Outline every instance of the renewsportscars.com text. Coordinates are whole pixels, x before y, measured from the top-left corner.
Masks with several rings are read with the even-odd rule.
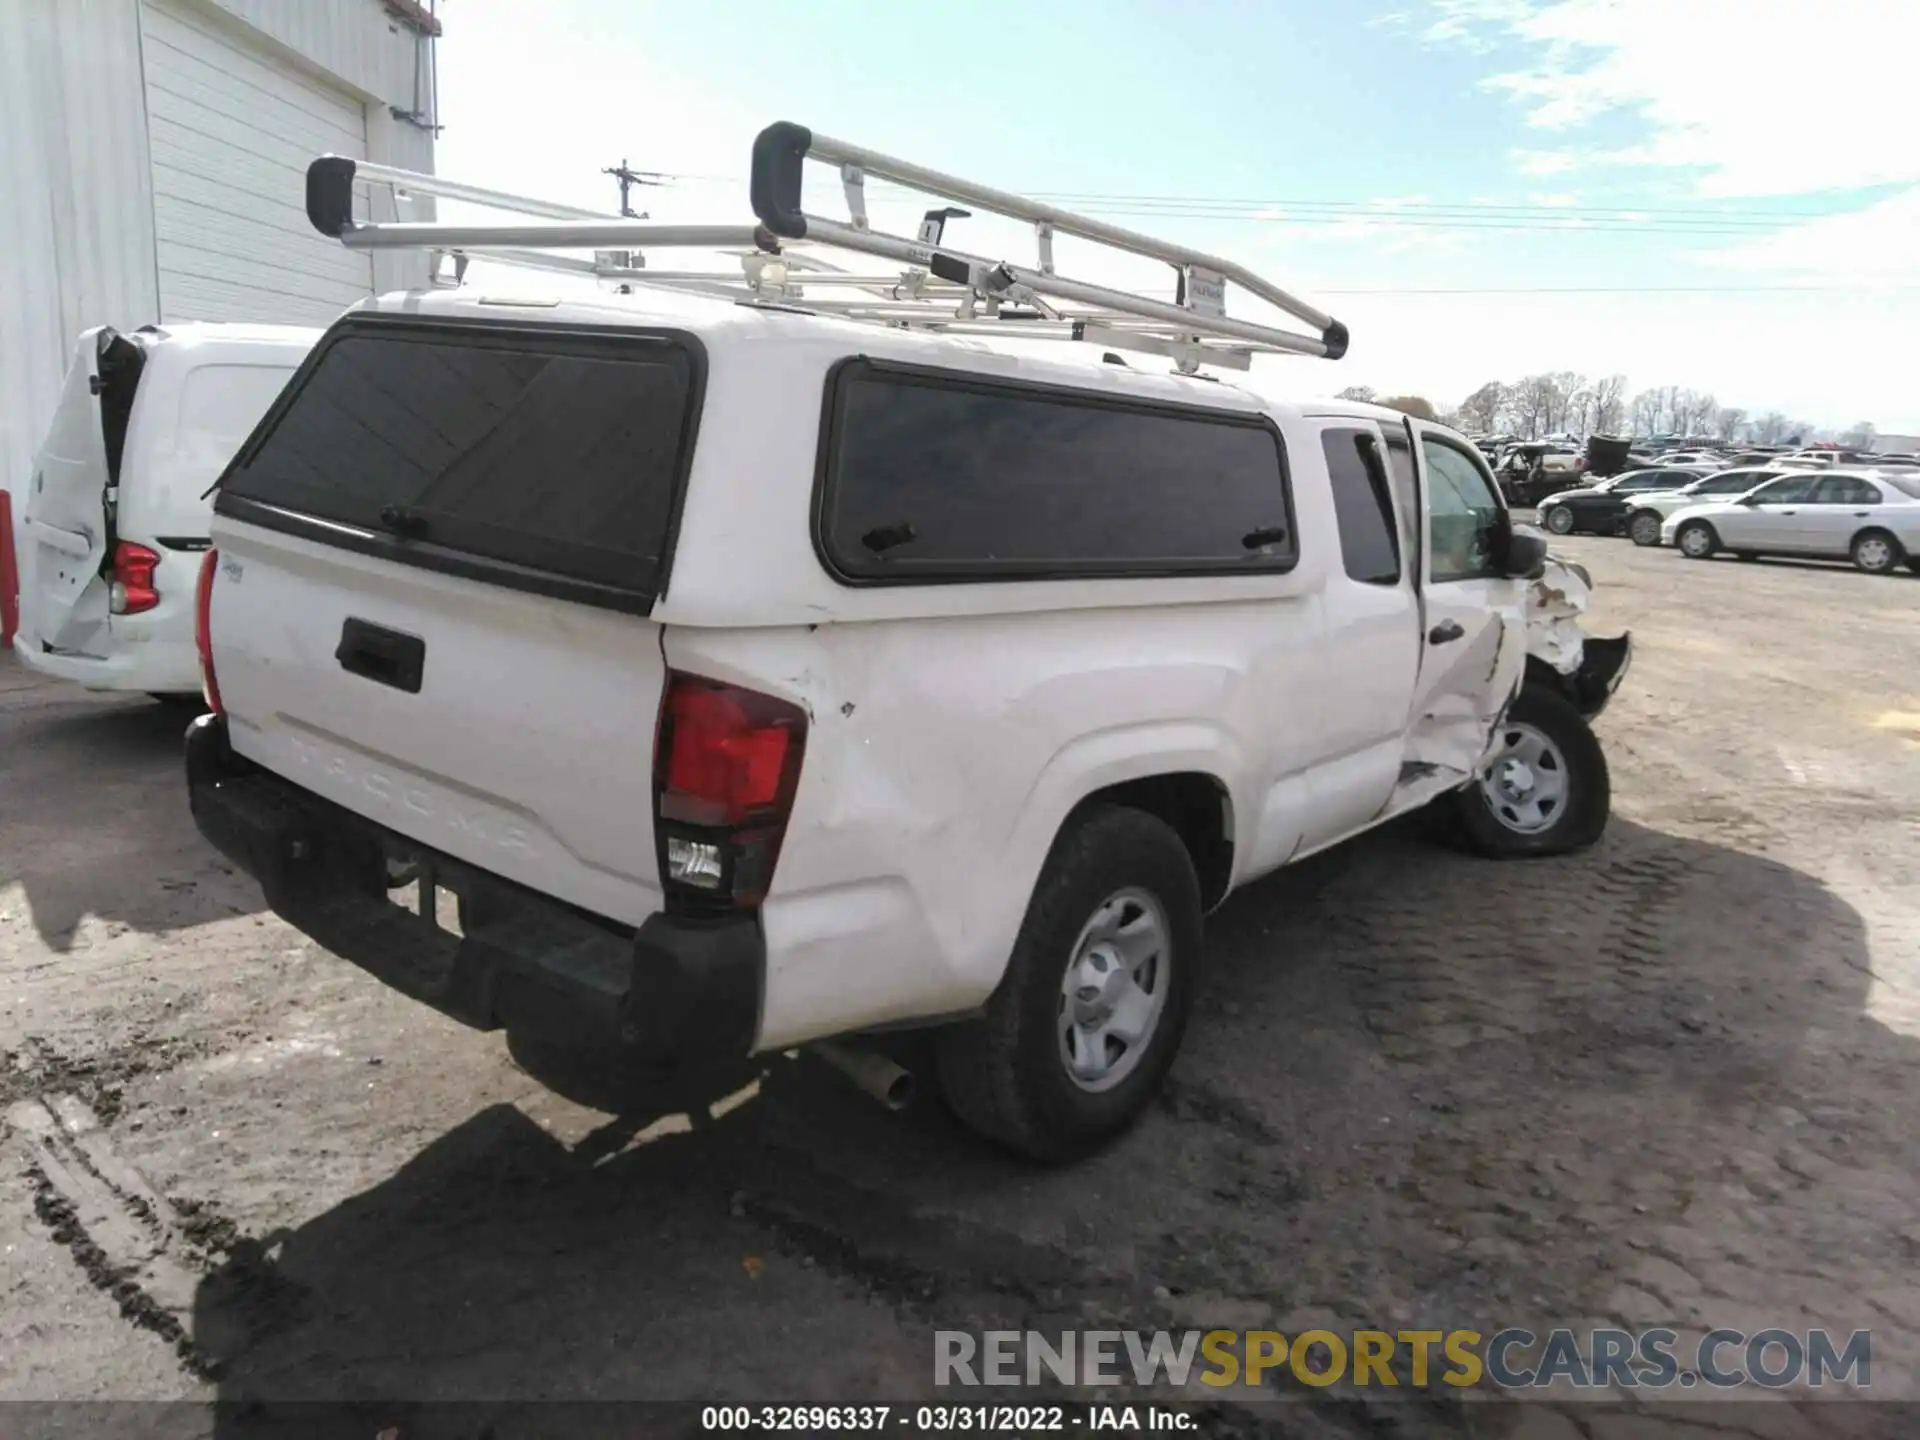
[[[1871,1385],[1871,1331],[1853,1331],[1841,1337],[1824,1330],[1713,1330],[1693,1344],[1668,1328],[1533,1331],[1512,1326],[1487,1334],[1472,1330],[1308,1330],[1289,1336],[1277,1331],[1215,1331],[936,1332],[934,1378],[939,1386],[1152,1385],[1261,1386],[1286,1376],[1303,1385],[1499,1387],[1516,1390],[1548,1386],[1648,1388],[1842,1386],[1863,1390]]]

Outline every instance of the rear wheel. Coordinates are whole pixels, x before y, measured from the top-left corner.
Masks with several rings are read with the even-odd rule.
[[[1676,546],[1685,557],[1692,559],[1710,559],[1719,548],[1719,540],[1712,526],[1704,522],[1695,521],[1682,525],[1676,535]]]
[[[1548,530],[1557,535],[1566,535],[1571,533],[1575,526],[1575,514],[1567,505],[1556,505],[1548,509],[1543,517],[1543,523]]]
[[[1850,550],[1851,559],[1857,568],[1869,574],[1889,574],[1903,558],[1898,542],[1891,534],[1880,530],[1870,530],[1862,533],[1853,540]]]
[[[1478,781],[1451,796],[1464,837],[1473,850],[1498,859],[1560,854],[1592,845],[1604,831],[1610,814],[1610,777],[1604,753],[1588,724],[1566,699],[1550,690],[1523,688],[1499,732],[1497,748]]]
[[[1086,813],[1060,835],[1039,881],[1005,973],[981,1019],[952,1027],[940,1036],[939,1069],[949,1103],[961,1120],[988,1138],[1037,1160],[1054,1161],[1083,1153],[1130,1126],[1156,1094],[1180,1044],[1198,981],[1203,909],[1192,860],[1175,831],[1150,814],[1128,808],[1106,807]]]
[[[1633,515],[1628,524],[1628,534],[1635,544],[1642,547],[1657,547],[1660,543],[1662,517],[1655,511],[1641,511]]]

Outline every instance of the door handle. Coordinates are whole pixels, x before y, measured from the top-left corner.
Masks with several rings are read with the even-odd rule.
[[[1466,631],[1457,620],[1447,619],[1434,626],[1429,632],[1428,637],[1430,643],[1438,645],[1462,639]]]
[[[1870,512],[1864,511],[1853,512],[1855,518],[1868,518]]]
[[[1793,516],[1797,514],[1797,511],[1788,509],[1790,510],[1783,510],[1776,512],[1782,516]]]
[[[347,672],[410,694],[421,693],[425,647],[422,639],[351,617],[345,620],[335,658]]]

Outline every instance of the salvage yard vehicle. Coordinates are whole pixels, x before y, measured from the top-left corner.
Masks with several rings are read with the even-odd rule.
[[[1720,471],[1673,490],[1639,494],[1630,497],[1624,529],[1637,546],[1652,547],[1660,545],[1662,527],[1666,519],[1680,510],[1708,501],[1737,497],[1787,473],[1784,467],[1766,466]]]
[[[1543,497],[1537,505],[1542,526],[1556,536],[1584,532],[1605,535],[1621,534],[1631,502],[1641,494],[1669,491],[1701,478],[1705,472],[1679,467],[1660,467],[1629,472],[1576,489],[1562,490]]]
[[[1590,726],[1628,666],[1627,637],[1581,644],[1579,585],[1506,510],[1485,460],[1455,431],[1366,403],[1284,403],[1189,372],[1273,352],[1340,357],[1344,327],[1237,265],[780,124],[755,144],[752,192],[760,228],[663,226],[635,220],[395,226],[354,221],[355,181],[445,182],[326,157],[309,170],[313,223],[347,245],[743,248],[693,294],[618,256],[577,263],[633,293],[501,303],[465,290],[379,298],[338,321],[222,478],[198,604],[209,713],[188,732],[188,791],[202,833],[258,878],[273,909],[337,954],[464,1023],[566,1048],[621,1076],[683,1077],[766,1053],[907,1026],[935,1027],[941,1082],[954,1111],[985,1137],[1042,1160],[1080,1154],[1137,1118],[1173,1062],[1203,973],[1202,916],[1252,879],[1431,803],[1444,806],[1465,843],[1495,858],[1563,853],[1594,842],[1609,816],[1607,763]],[[803,163],[835,166],[858,221],[868,175],[1036,227],[1040,267],[982,260],[945,244],[943,207],[912,240],[801,210]],[[1180,273],[1180,305],[1067,278],[1050,264],[1054,232],[1166,262]],[[1312,335],[1225,315],[1228,283],[1312,327]],[[1008,335],[1094,342],[1084,361],[995,348]],[[906,265],[879,275],[826,267],[827,248]],[[1121,350],[1174,358],[1176,375],[1099,362]]]
[[[194,640],[194,586],[212,520],[211,486],[323,332],[299,327],[195,323],[143,328],[126,335],[101,325],[80,334],[52,422],[33,465],[24,504],[25,567],[18,652],[29,669],[96,690],[198,698],[201,678]]]
[[[1871,574],[1889,574],[1902,565],[1920,574],[1920,478],[1903,471],[1881,473],[1871,470],[1829,469],[1784,476],[1735,499],[1688,506],[1667,517],[1662,526],[1662,543],[1675,545],[1687,559],[1707,559],[1724,550],[1743,560],[1768,555],[1851,560],[1856,567]]]

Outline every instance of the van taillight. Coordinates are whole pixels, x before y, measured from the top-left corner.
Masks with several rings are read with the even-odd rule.
[[[211,601],[218,557],[217,550],[210,548],[204,554],[196,585],[195,610],[195,637],[203,685],[203,696],[210,710],[217,714],[224,713],[215,673],[211,644]]]
[[[751,690],[670,671],[663,698],[655,751],[655,811],[663,884],[671,900],[695,909],[753,906],[763,899],[770,883],[796,791],[807,732],[806,712],[789,702]]]
[[[108,609],[114,614],[134,614],[153,609],[160,601],[154,585],[154,573],[162,558],[158,553],[142,545],[121,541],[114,549]]]

